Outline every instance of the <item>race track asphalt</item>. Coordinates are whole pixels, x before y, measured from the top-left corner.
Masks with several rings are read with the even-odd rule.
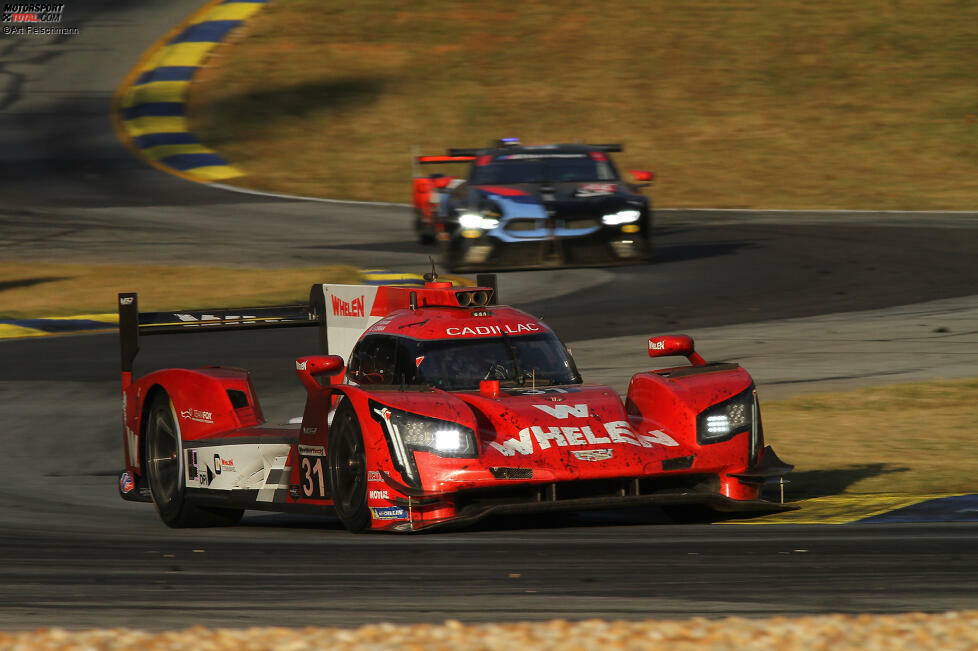
[[[254,513],[231,529],[174,531],[160,525],[151,506],[120,501],[115,484],[122,457],[119,424],[117,339],[105,334],[0,341],[0,440],[5,457],[0,493],[0,628],[131,626],[159,629],[194,625],[352,625],[381,621],[497,621],[562,617],[639,618],[844,612],[937,611],[978,607],[975,522],[813,526],[670,525],[655,510],[488,522],[473,530],[420,536],[351,536],[334,521]],[[198,263],[269,266],[345,263],[418,271],[430,251],[412,242],[407,208],[282,200],[232,193],[164,175],[136,160],[116,141],[107,115],[115,87],[144,49],[199,4],[184,0],[104,1],[69,6],[79,37],[0,41],[0,260]],[[657,263],[633,268],[502,274],[501,297],[540,315],[571,344],[691,329],[722,337],[728,328],[877,310],[879,314],[935,299],[971,300],[978,280],[978,215],[863,213],[773,213],[680,211],[659,213]],[[291,333],[158,337],[147,343],[136,362],[139,373],[165,365],[226,363],[253,369],[266,413],[275,421],[298,415],[304,393],[290,370],[292,358],[310,352],[310,343]],[[803,332],[809,347],[831,346],[811,324]],[[776,355],[772,372],[806,374]],[[831,362],[846,375],[852,362],[843,355]],[[832,327],[845,330],[848,322],[840,316]]]

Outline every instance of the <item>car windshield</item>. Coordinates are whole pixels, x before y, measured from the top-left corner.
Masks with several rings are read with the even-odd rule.
[[[527,335],[443,340],[421,340],[383,335],[369,335],[360,342],[351,356],[347,377],[360,384],[427,385],[449,391],[478,389],[481,380],[499,380],[503,386],[515,386],[579,384],[581,379],[574,363],[557,337],[550,332]]]
[[[546,155],[518,154],[498,156],[486,164],[474,166],[470,182],[476,185],[505,185],[525,183],[548,183],[571,182],[611,181],[617,180],[615,171],[609,160],[602,155],[603,160],[597,160],[587,153],[575,153],[559,154],[555,153]]]

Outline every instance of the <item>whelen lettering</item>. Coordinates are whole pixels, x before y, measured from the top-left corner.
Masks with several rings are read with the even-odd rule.
[[[614,443],[623,443],[638,447],[649,448],[658,445],[670,447],[678,446],[678,442],[660,430],[651,431],[646,435],[636,433],[626,421],[616,421],[603,424],[606,436],[595,433],[590,426],[574,427],[546,427],[534,426],[525,428],[519,431],[518,438],[510,438],[501,443],[494,441],[488,442],[491,447],[505,456],[530,455],[534,453],[534,440],[539,451],[546,450],[552,447],[574,447],[586,445],[596,445]]]
[[[331,295],[333,312],[333,316],[356,317],[361,317],[365,316],[365,297],[361,296],[350,301],[345,301],[334,295]]]

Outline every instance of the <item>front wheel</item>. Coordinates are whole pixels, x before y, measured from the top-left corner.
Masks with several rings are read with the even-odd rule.
[[[354,410],[348,401],[344,401],[338,408],[330,427],[327,453],[330,485],[336,512],[344,526],[354,534],[370,529],[371,517],[367,502],[367,480],[366,457],[362,434]]]
[[[182,440],[173,405],[166,392],[159,392],[153,398],[148,412],[145,431],[147,439],[146,452],[146,466],[152,498],[162,521],[172,528],[219,526],[234,524],[243,516],[243,510],[222,508],[206,509],[187,502],[185,495],[186,488]]]

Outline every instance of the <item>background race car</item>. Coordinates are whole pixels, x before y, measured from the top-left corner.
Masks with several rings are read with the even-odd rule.
[[[440,242],[443,264],[450,270],[504,269],[622,264],[633,264],[649,260],[653,252],[653,222],[648,198],[638,192],[654,178],[650,171],[632,170],[636,183],[623,181],[608,153],[622,151],[621,144],[575,144],[524,146],[514,139],[503,139],[490,149],[450,149],[447,156],[416,156],[416,164],[470,164],[466,178],[434,174],[414,177],[413,200],[416,230],[421,243]]]
[[[236,523],[245,509],[336,514],[348,529],[411,531],[473,522],[490,514],[612,508],[651,504],[683,510],[702,505],[725,511],[770,511],[787,507],[761,498],[761,487],[791,471],[764,442],[759,406],[750,374],[734,363],[707,364],[694,350],[692,339],[683,335],[652,337],[648,344],[649,356],[685,355],[691,365],[634,374],[625,401],[611,387],[584,385],[570,353],[545,323],[522,311],[495,303],[495,276],[481,276],[478,287],[454,287],[431,276],[423,288],[326,284],[312,286],[309,305],[249,309],[139,313],[136,294],[119,294],[125,465],[119,489],[125,499],[154,502],[162,520],[173,528]],[[308,395],[300,423],[267,426],[248,372],[237,368],[162,369],[133,380],[133,364],[141,335],[300,327],[318,327],[323,351],[295,359],[295,370]]]

